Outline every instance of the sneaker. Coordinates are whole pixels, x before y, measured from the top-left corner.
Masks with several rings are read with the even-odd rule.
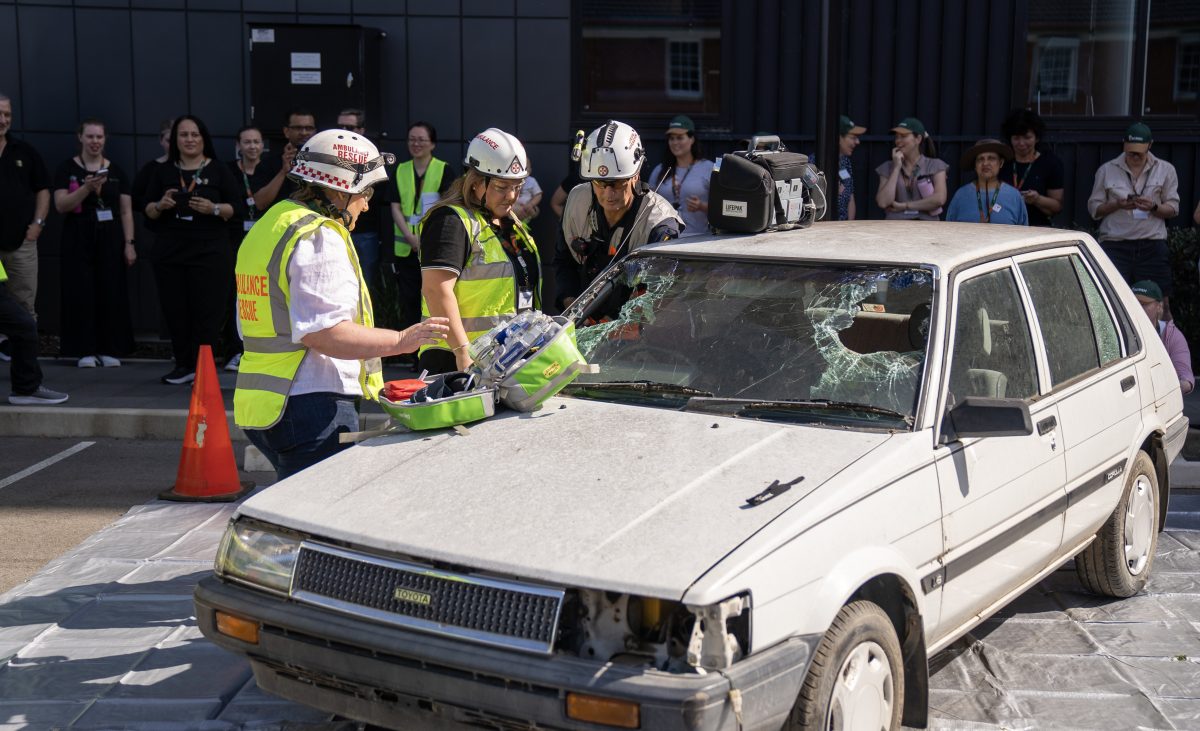
[[[160,379],[162,383],[173,385],[181,385],[190,383],[194,381],[195,375],[194,371],[183,368],[177,368],[165,375]]]
[[[0,362],[7,362],[11,361],[10,344],[8,337],[6,335],[0,334]]]
[[[237,372],[240,366],[240,362],[242,355],[240,352],[231,357],[224,367],[225,371]]]
[[[122,365],[120,360],[116,357],[105,355],[99,355],[98,358],[101,365],[106,368],[119,367]]]
[[[68,400],[68,394],[51,390],[40,385],[34,393],[24,395],[15,393],[11,393],[8,399],[10,404],[17,405],[49,405],[60,404]]]
[[[99,359],[95,356],[83,356],[77,362],[77,368],[94,368],[99,366]]]

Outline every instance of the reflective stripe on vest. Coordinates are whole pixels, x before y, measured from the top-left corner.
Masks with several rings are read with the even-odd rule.
[[[400,164],[396,172],[396,181],[400,202],[401,211],[413,233],[419,237],[422,226],[419,218],[425,214],[425,206],[418,210],[419,198],[414,186],[415,178],[414,162],[410,160]],[[437,194],[440,188],[446,165],[444,161],[434,158],[430,162],[422,180],[421,197],[427,194]],[[412,250],[399,226],[394,225],[394,250],[397,257],[408,257]]]
[[[284,201],[269,209],[247,235],[239,250],[236,269],[239,321],[243,335],[244,351],[237,379],[234,397],[235,422],[243,428],[264,429],[273,426],[281,418],[295,377],[308,349],[302,344],[292,342],[290,323],[290,285],[287,267],[296,244],[323,226],[334,229],[343,241],[359,282],[359,305],[355,323],[373,327],[371,302],[349,234],[341,225],[293,201]],[[364,395],[373,399],[382,387],[381,364],[377,358],[362,362],[359,379]]]
[[[482,213],[475,211],[469,212],[458,206],[448,206],[457,215],[468,234],[470,250],[466,266],[457,279],[453,288],[462,322],[469,342],[496,326],[517,313],[517,286],[513,263],[505,250],[502,242]],[[539,309],[541,284],[540,261],[534,240],[526,227],[519,222],[514,225],[514,237],[519,244],[534,255],[534,265],[538,267],[538,291],[534,293],[534,307]],[[431,345],[422,346],[420,352],[433,348],[450,349],[443,339]],[[427,301],[422,297],[422,317],[430,317]]]

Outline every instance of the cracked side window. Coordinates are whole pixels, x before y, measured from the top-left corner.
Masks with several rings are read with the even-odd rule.
[[[911,418],[920,389],[933,287],[932,272],[912,267],[869,268],[834,265],[680,259],[648,254],[631,257],[605,282],[596,283],[582,298],[581,311],[589,315],[576,332],[583,356],[600,366],[600,373],[579,378],[584,383],[649,382],[729,399],[798,402],[820,400],[871,406]]]

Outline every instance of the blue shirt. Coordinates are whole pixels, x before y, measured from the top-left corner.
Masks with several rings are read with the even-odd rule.
[[[1022,225],[1029,225],[1028,212],[1024,201],[1017,189],[1006,183],[1000,183],[1000,190],[986,195],[977,189],[974,181],[961,187],[954,195],[947,210],[945,221]]]

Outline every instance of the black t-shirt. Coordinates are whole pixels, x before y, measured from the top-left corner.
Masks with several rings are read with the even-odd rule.
[[[256,173],[261,169],[265,178],[265,183],[269,183],[279,172],[283,168],[282,155],[272,155],[261,160]],[[285,200],[292,196],[298,187],[295,181],[286,175],[272,204]]]
[[[466,266],[470,253],[468,234],[457,214],[446,205],[433,211],[421,230],[421,268],[448,269],[460,274]],[[514,223],[509,219],[505,219],[500,226],[492,225],[493,230],[505,244],[504,248],[513,265],[517,290],[527,290],[535,293],[539,290],[540,276],[536,254],[517,246],[513,233]]]
[[[245,214],[245,196],[240,180],[236,180],[226,165],[211,159],[199,170],[182,170],[172,163],[160,165],[154,172],[146,192],[146,201],[159,201],[167,189],[190,190],[192,194],[214,202],[231,204],[234,210],[233,219],[242,219]],[[186,206],[178,206],[161,212],[157,232],[185,238],[215,238],[227,239],[228,222],[216,215],[196,211]]]
[[[75,210],[65,214],[68,221],[73,216],[79,216],[81,220],[96,220],[96,209],[105,208],[112,212],[112,220],[120,222],[120,195],[131,195],[132,183],[119,166],[109,162],[107,180],[101,188],[99,196],[93,193],[88,195]],[[92,175],[75,157],[63,162],[56,171],[53,182],[54,191],[61,190],[72,192],[82,185],[87,176]]]
[[[230,161],[226,164],[241,194],[245,211],[245,218],[241,219],[236,216],[230,219],[229,224],[230,237],[235,243],[241,241],[248,229],[264,213],[256,208],[253,201],[253,193],[259,190],[270,182],[272,175],[267,174],[263,160],[260,159],[252,173],[246,173],[240,165],[241,161],[237,160]]]
[[[20,247],[25,239],[26,231],[35,217],[37,192],[49,189],[51,181],[43,160],[34,148],[9,134],[7,138],[7,143],[0,155],[0,250],[13,251]]]
[[[1047,190],[1064,189],[1064,166],[1060,159],[1051,152],[1043,151],[1032,163],[1018,163],[1014,161],[1008,161],[1001,168],[999,179],[1021,190],[1035,190],[1042,195],[1047,195]],[[1034,206],[1028,205],[1029,224],[1033,226],[1052,226],[1051,218]]]

